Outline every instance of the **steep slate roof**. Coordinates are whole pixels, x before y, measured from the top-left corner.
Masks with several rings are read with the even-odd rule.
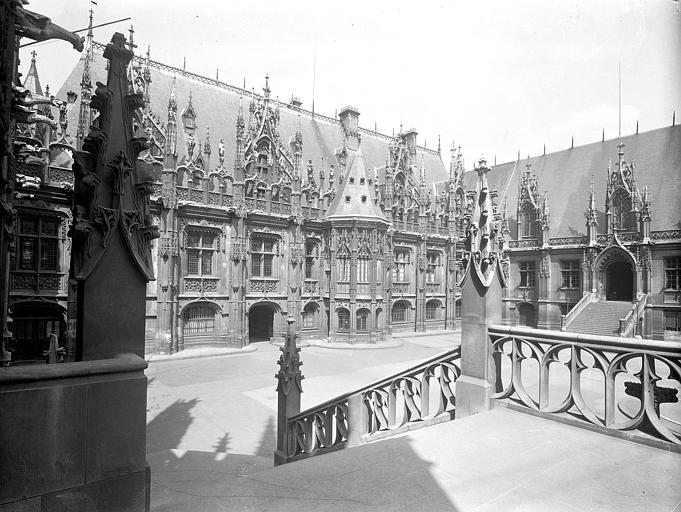
[[[349,155],[352,159],[348,171],[344,177],[339,191],[330,205],[326,216],[326,220],[354,219],[376,219],[387,220],[380,207],[373,202],[374,190],[367,175],[362,149],[362,143],[356,152],[349,151]]]
[[[547,190],[551,215],[551,237],[581,236],[586,234],[584,213],[588,206],[590,182],[593,177],[599,214],[598,232],[605,232],[604,213],[608,162],[617,163],[620,140],[624,145],[624,160],[635,162],[635,175],[640,192],[647,186],[652,204],[652,230],[681,229],[681,126],[670,126],[638,134],[577,147],[544,155],[529,158],[532,169],[538,176],[540,194]],[[498,190],[500,207],[503,203],[504,190],[512,237],[516,238],[516,219],[518,180],[525,170],[528,159],[522,159],[517,162],[509,162],[492,167],[488,175],[490,190]],[[467,172],[463,177],[466,190],[475,190],[476,172]]]
[[[178,109],[178,161],[186,155],[186,146],[182,128],[181,115],[187,104],[191,92],[193,105],[197,115],[195,136],[197,143],[205,139],[206,126],[210,128],[210,141],[213,152],[211,156],[211,167],[217,167],[217,145],[222,137],[225,145],[225,166],[232,169],[235,155],[236,121],[240,96],[243,97],[244,118],[248,123],[248,107],[251,97],[251,92],[156,62],[151,60],[150,108],[160,119],[164,127],[167,119],[167,106],[173,80],[176,76],[176,94]],[[303,162],[312,161],[318,173],[323,156],[326,172],[332,164],[338,169],[334,151],[342,147],[344,138],[339,120],[292,107],[282,102],[279,129],[282,143],[287,144],[297,131],[299,115],[303,142]],[[392,137],[360,128],[365,165],[370,169],[384,165],[389,155],[389,147]],[[427,179],[431,182],[446,179],[447,171],[438,152],[419,147],[417,151],[419,163],[423,156]],[[56,95],[60,98],[66,97],[66,92],[71,90],[79,94],[84,60],[81,58]],[[105,60],[102,55],[103,45],[96,43],[94,47],[94,60],[91,64],[93,90],[95,81],[106,82]],[[75,104],[69,111],[69,132],[75,133],[78,121],[78,108]],[[143,66],[144,60],[136,56],[136,61]]]

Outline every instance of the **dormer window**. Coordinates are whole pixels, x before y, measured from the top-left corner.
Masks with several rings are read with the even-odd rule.
[[[360,184],[363,184],[361,185],[365,184],[365,179],[366,178],[362,177],[360,179]]]
[[[351,176],[349,179],[350,184],[354,184],[355,179],[353,179],[355,178]]]
[[[345,198],[345,202],[348,203],[350,202],[350,195],[346,195]]]
[[[367,196],[366,195],[362,195],[361,197],[361,201],[364,203],[366,203],[367,200]]]
[[[519,238],[535,238],[537,235],[537,223],[536,212],[534,208],[530,205],[526,205],[520,213],[520,226],[521,232]]]

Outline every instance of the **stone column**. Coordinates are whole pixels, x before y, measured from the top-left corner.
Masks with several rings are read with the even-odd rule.
[[[277,423],[277,447],[274,457],[274,464],[279,465],[288,462],[291,456],[290,435],[288,429],[288,419],[300,412],[300,399],[302,391],[301,381],[304,377],[299,369],[302,364],[299,357],[300,348],[296,348],[296,336],[293,317],[288,317],[287,335],[285,346],[280,348],[281,354],[278,362],[279,370],[275,376],[278,380],[277,390],[278,396]]]
[[[133,53],[124,46],[125,39],[121,33],[115,33],[103,56],[109,60],[107,86],[99,83],[90,105],[101,113],[98,126],[92,128],[83,145],[83,151],[76,152],[73,168],[75,178],[73,206],[71,273],[76,282],[77,308],[76,358],[80,360],[104,359],[128,352],[144,358],[146,284],[154,278],[150,241],[160,235],[149,212],[148,197],[152,190],[152,175],[137,167],[137,156],[147,145],[145,138],[132,138],[133,111],[144,105],[140,94],[122,94],[128,91],[127,67]]]
[[[502,287],[506,286],[500,263],[496,237],[499,231],[492,216],[492,210],[487,181],[487,169],[485,160],[481,160],[477,169],[478,179],[475,209],[472,215],[467,229],[466,254],[464,263],[465,277],[462,289],[461,375],[456,384],[456,417],[465,417],[492,408],[491,396],[494,391],[494,369],[488,332],[488,325],[502,322]]]

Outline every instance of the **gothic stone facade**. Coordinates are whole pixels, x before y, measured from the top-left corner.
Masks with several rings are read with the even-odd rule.
[[[135,57],[129,68],[130,87],[145,100],[136,115],[136,135],[146,137],[148,146],[137,163],[151,177],[152,219],[162,235],[152,243],[156,280],[147,285],[147,352],[170,352],[205,344],[241,347],[258,340],[279,340],[291,316],[301,337],[348,342],[380,343],[394,332],[455,328],[459,306],[457,286],[476,173],[464,173],[460,150],[453,148],[447,170],[438,151],[417,146],[415,130],[402,130],[393,137],[359,127],[359,109],[348,106],[332,118],[306,111],[294,96],[287,104],[272,97],[268,81],[260,94],[151,61],[148,50],[146,58]],[[680,249],[678,179],[681,167],[681,132],[674,126],[621,139],[638,163],[626,162],[618,139],[491,167],[489,180],[494,216],[501,228],[502,264],[509,286],[505,293],[505,322],[560,329],[561,317],[588,292],[647,298],[640,334],[657,338],[673,336],[679,329]],[[72,171],[73,151],[81,149],[88,126],[99,122],[89,104],[93,81],[106,75],[100,46],[89,38],[83,57],[44,115],[59,120],[27,127],[20,135],[43,153],[43,158],[24,161],[17,173],[16,254],[12,260],[10,302],[15,323],[15,359],[40,360],[47,333],[57,332],[64,347],[72,336],[68,312]],[[25,82],[35,96],[45,97],[33,65]],[[615,285],[629,279],[630,286]]]

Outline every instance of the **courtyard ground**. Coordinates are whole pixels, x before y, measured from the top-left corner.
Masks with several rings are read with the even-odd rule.
[[[280,353],[276,345],[259,343],[255,351],[226,356],[208,356],[206,352],[187,353],[190,359],[151,360],[148,370],[147,460],[152,469],[151,503],[153,511],[321,511],[395,511],[430,510],[467,511],[508,510],[529,511],[562,510],[676,512],[681,511],[681,489],[677,484],[681,468],[681,455],[510,410],[502,409],[437,425],[375,443],[273,468],[276,420],[276,362]],[[375,381],[460,344],[459,333],[441,335],[398,338],[399,346],[375,350],[333,349],[305,345],[301,352],[303,379],[302,409]]]

